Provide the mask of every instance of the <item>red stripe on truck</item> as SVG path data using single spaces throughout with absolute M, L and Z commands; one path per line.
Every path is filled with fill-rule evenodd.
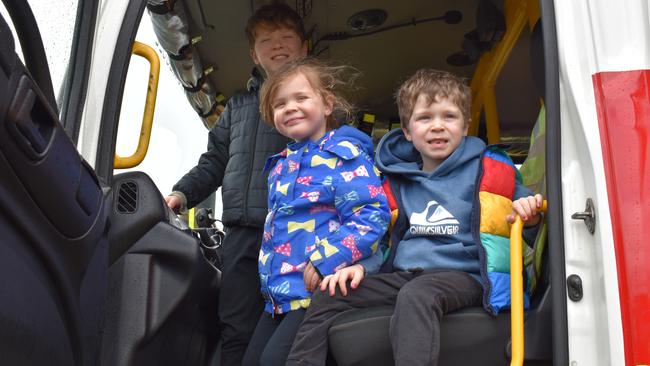
M 650 148 L 650 69 L 636 71 L 612 72 L 596 73 L 593 77 L 607 187 L 612 224 L 617 266 L 626 363 L 633 366 L 650 363 Z

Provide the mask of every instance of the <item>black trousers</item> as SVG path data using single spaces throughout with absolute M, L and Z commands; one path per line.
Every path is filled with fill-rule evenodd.
M 297 334 L 286 365 L 325 366 L 328 349 L 328 330 L 341 313 L 347 310 L 387 305 L 396 306 L 391 320 L 389 333 L 396 365 L 437 365 L 440 345 L 440 321 L 444 313 L 466 307 L 481 305 L 482 288 L 478 281 L 465 272 L 445 271 L 427 272 L 415 272 L 398 272 L 381 274 L 369 277 L 363 280 L 360 286 L 345 297 L 338 293 L 333 297 L 319 291 L 314 293 L 310 307 Z
M 219 317 L 221 325 L 221 340 L 222 344 L 221 357 L 221 366 L 240 366 L 258 319 L 263 310 L 263 300 L 261 296 L 258 269 L 258 260 L 263 231 L 262 229 L 241 226 L 225 227 L 226 234 L 221 252 L 223 265 L 219 302 Z
M 267 313 L 263 313 L 260 317 L 256 327 L 252 338 L 244 357 L 243 366 L 284 366 L 296 334 L 305 314 L 306 309 L 298 309 L 285 314 L 277 315 L 273 317 Z

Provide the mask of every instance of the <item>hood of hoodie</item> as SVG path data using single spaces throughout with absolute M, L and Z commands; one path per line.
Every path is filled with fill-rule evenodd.
M 288 149 L 295 151 L 300 149 L 306 145 L 318 146 L 322 149 L 337 155 L 342 158 L 349 159 L 356 155 L 344 144 L 340 142 L 347 142 L 358 147 L 361 152 L 372 162 L 373 152 L 374 152 L 372 140 L 368 135 L 355 128 L 345 125 L 343 125 L 338 128 L 328 132 L 320 139 L 314 142 L 310 140 L 298 141 L 292 142 L 287 145 Z M 278 158 L 286 156 L 286 150 L 267 158 L 263 171 L 268 171 L 274 165 Z
M 374 148 L 372 140 L 368 135 L 357 129 L 348 125 L 341 125 L 340 127 L 327 133 L 323 139 L 328 139 L 325 146 L 329 145 L 329 141 L 336 143 L 343 141 L 348 141 L 356 145 L 370 157 L 372 157 L 374 153 Z
M 478 252 L 473 232 L 472 219 L 476 214 L 476 187 L 480 165 L 480 158 L 485 148 L 483 141 L 474 137 L 465 137 L 451 155 L 432 172 L 421 172 L 422 162 L 420 154 L 406 138 L 401 130 L 393 130 L 380 141 L 376 157 L 376 164 L 381 172 L 399 177 L 399 196 L 400 208 L 407 220 L 407 228 L 396 249 L 394 265 L 397 269 L 408 270 L 417 268 L 439 270 L 457 270 L 469 273 L 478 279 L 480 271 Z

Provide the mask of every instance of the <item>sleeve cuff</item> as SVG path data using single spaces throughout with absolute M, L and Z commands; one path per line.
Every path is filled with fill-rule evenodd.
M 372 256 L 365 258 L 355 263 L 361 265 L 364 269 L 366 275 L 374 274 L 378 273 L 383 263 L 383 251 L 379 248 Z

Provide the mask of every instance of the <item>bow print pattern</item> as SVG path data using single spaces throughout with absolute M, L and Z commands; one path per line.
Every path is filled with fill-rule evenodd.
M 355 191 L 352 191 L 347 193 L 342 196 L 339 196 L 335 197 L 335 205 L 338 206 L 346 202 L 354 201 L 358 201 L 360 196 L 359 197 L 359 193 Z
M 309 186 L 313 178 L 313 176 L 303 176 L 305 177 L 301 177 L 297 178 L 296 183 L 304 185 Z
M 360 235 L 363 236 L 365 235 L 372 230 L 372 227 L 368 225 L 363 225 L 359 224 L 354 221 L 350 221 L 350 225 L 356 226 L 355 227 Z
M 277 208 L 277 211 L 286 215 L 293 215 L 294 213 L 294 207 L 285 203 L 281 203 L 280 205 L 281 206 Z
M 341 225 L 339 221 L 337 220 L 330 220 L 328 223 L 329 232 L 333 232 L 337 231 L 340 227 Z
M 282 262 L 281 268 L 280 270 L 280 274 L 287 274 L 293 272 L 302 272 L 306 266 L 306 262 L 294 266 L 287 262 Z
M 381 183 L 370 157 L 372 151 L 361 150 L 356 140 L 339 139 L 336 130 L 329 132 L 320 144 L 309 141 L 292 143 L 283 154 L 274 155 L 268 180 L 269 188 L 269 214 L 265 224 L 258 265 L 261 279 L 265 279 L 261 287 L 265 301 L 265 311 L 272 313 L 282 313 L 308 306 L 311 293 L 306 291 L 302 273 L 308 264 L 313 265 L 321 274 L 326 275 L 372 255 L 371 246 L 380 239 L 384 232 L 380 225 L 383 220 L 387 221 L 389 217 L 388 207 L 385 196 L 370 187 L 380 187 Z
M 370 195 L 371 198 L 374 198 L 380 195 L 384 196 L 385 197 L 386 196 L 384 191 L 382 187 L 380 186 L 378 186 L 368 185 L 368 188 Z
M 291 243 L 289 242 L 287 242 L 275 248 L 275 252 L 283 255 L 289 257 L 291 257 Z
M 292 173 L 300 168 L 300 164 L 294 161 L 290 160 L 288 163 L 288 173 Z
M 302 192 L 300 196 L 300 198 L 307 198 L 310 202 L 314 203 L 317 202 L 320 196 L 320 192 L 316 191 L 312 191 L 314 192 Z
M 338 159 L 336 158 L 327 158 L 327 159 L 320 156 L 313 156 L 312 160 L 311 161 L 311 167 L 316 167 L 320 165 L 324 165 L 330 168 L 330 169 L 334 169 L 336 166 Z
M 352 261 L 355 262 L 359 260 L 362 256 L 361 252 L 358 250 L 357 246 L 356 241 L 353 235 L 348 235 L 341 241 L 342 245 L 350 250 L 352 255 Z
M 273 176 L 281 174 L 282 168 L 283 166 L 281 162 L 279 163 L 278 163 L 272 171 L 271 174 L 271 176 Z
M 349 182 L 356 177 L 369 177 L 368 172 L 365 167 L 365 166 L 362 165 L 353 171 L 348 171 L 342 172 L 340 173 L 343 178 L 345 182 Z
M 315 228 L 315 220 L 309 220 L 305 222 L 299 222 L 289 221 L 287 227 L 287 233 L 291 233 L 298 230 L 304 230 L 308 232 L 314 232 Z
M 312 215 L 323 212 L 332 213 L 336 214 L 336 209 L 334 206 L 326 205 L 316 205 L 309 208 L 309 214 Z

